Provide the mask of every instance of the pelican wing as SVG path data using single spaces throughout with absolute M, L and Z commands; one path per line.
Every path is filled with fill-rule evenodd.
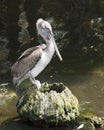
M 14 78 L 15 77 L 16 78 L 24 76 L 28 71 L 32 69 L 39 60 L 41 58 L 42 52 L 45 48 L 47 46 L 40 45 L 42 46 L 38 46 L 30 48 L 25 51 L 24 52 L 17 60 L 13 65 L 11 69 L 11 72 Z

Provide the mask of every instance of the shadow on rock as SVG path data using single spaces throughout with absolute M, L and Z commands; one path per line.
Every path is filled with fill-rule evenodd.
M 69 130 L 70 128 L 70 127 L 51 127 L 43 126 L 45 127 L 41 126 L 35 126 L 30 122 L 28 120 L 22 119 L 18 117 L 14 118 L 13 118 L 6 121 L 1 124 L 0 129 L 1 130 L 11 130 L 11 128 L 17 130 L 27 130 L 25 129 L 30 130 L 58 130 L 60 128 L 60 130 Z M 71 128 L 72 129 L 70 130 L 74 130 L 74 128 Z

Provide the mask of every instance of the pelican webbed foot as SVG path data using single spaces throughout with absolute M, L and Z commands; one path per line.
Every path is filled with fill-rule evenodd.
M 41 87 L 41 85 L 40 81 L 39 81 L 34 78 L 30 78 L 31 81 L 33 85 L 37 85 L 36 86 L 39 91 Z

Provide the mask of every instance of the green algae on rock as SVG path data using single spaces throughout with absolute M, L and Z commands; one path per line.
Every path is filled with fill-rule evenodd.
M 47 125 L 55 125 L 62 124 L 66 122 L 70 122 L 76 119 L 79 115 L 79 104 L 77 99 L 65 85 L 61 83 L 54 83 L 52 84 L 44 83 L 42 86 L 41 90 L 39 92 L 34 86 L 29 88 L 21 97 L 17 105 L 17 110 L 20 116 L 24 117 L 24 118 L 28 119 L 34 123 L 35 124 L 39 124 L 43 122 Z

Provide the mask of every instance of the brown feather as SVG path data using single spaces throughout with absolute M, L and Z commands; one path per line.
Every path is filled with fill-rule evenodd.
M 17 60 L 13 65 L 11 69 L 11 72 L 14 78 L 15 77 L 16 78 L 24 76 L 25 74 L 35 66 L 41 57 L 43 49 L 44 50 L 46 46 L 47 45 L 42 45 L 38 46 L 30 48 L 25 51 L 24 52 Z

